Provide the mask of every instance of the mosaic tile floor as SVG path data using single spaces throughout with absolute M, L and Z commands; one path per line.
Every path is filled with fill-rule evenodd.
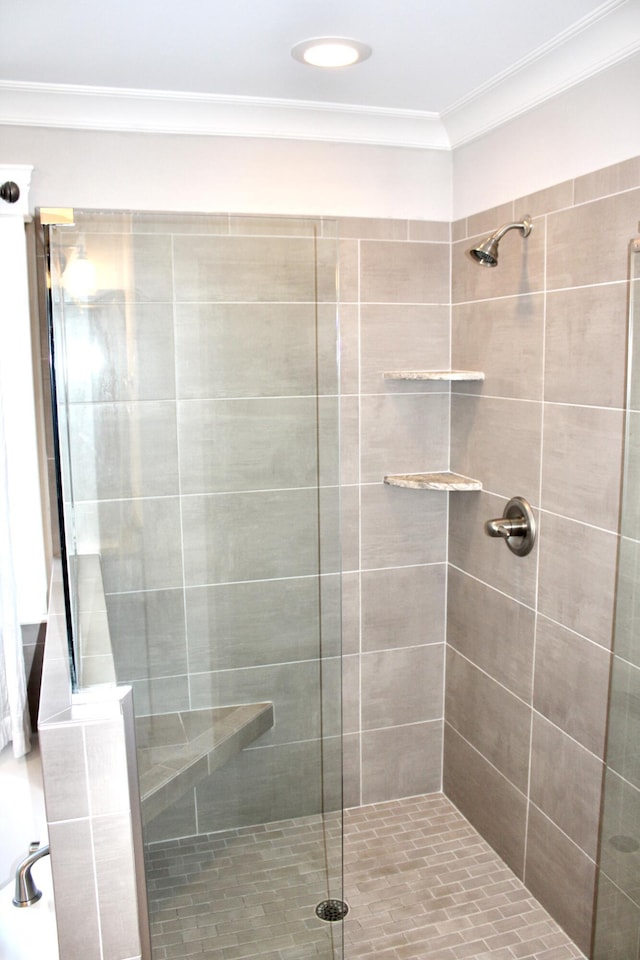
M 351 909 L 344 925 L 344 960 L 554 960 L 579 960 L 583 955 L 444 795 L 438 794 L 352 809 L 345 812 L 345 895 Z M 326 888 L 325 853 L 338 853 L 338 821 L 330 817 L 325 827 L 317 816 L 151 845 L 147 864 L 154 960 L 177 960 L 194 956 L 199 960 L 235 960 L 258 957 L 262 960 L 332 960 L 341 956 L 341 923 L 325 923 L 314 916 L 316 902 L 337 892 Z

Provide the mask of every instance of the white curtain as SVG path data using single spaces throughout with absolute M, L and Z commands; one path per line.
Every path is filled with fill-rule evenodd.
M 14 756 L 20 757 L 30 750 L 30 727 L 21 632 L 18 615 L 11 535 L 4 411 L 2 386 L 0 382 L 0 750 L 12 741 Z

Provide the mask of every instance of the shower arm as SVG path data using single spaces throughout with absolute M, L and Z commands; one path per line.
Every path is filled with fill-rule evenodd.
M 497 230 L 491 237 L 491 239 L 498 243 L 507 232 L 513 229 L 519 229 L 522 233 L 523 237 L 527 237 L 531 231 L 532 227 L 531 219 L 526 215 L 521 222 L 513 222 L 506 224 Z

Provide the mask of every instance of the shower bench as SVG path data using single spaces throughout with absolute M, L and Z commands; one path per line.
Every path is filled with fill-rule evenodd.
M 273 704 L 267 702 L 171 713 L 137 718 L 135 722 L 143 824 L 147 823 L 172 805 L 175 801 L 273 726 L 274 720 Z

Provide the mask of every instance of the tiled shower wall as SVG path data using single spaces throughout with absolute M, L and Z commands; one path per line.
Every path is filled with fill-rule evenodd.
M 341 286 L 343 569 L 344 802 L 347 807 L 440 790 L 441 775 L 447 540 L 447 494 L 394 488 L 382 483 L 385 474 L 445 469 L 448 465 L 450 392 L 448 385 L 384 380 L 384 371 L 449 367 L 449 224 L 362 219 L 339 221 Z
M 444 790 L 584 950 L 589 948 L 598 836 L 615 579 L 623 429 L 629 240 L 637 233 L 640 209 L 640 162 L 632 160 L 453 224 L 452 365 L 484 369 L 487 378 L 481 386 L 456 385 L 452 402 L 452 468 L 483 480 L 483 493 L 452 496 L 450 510 L 447 675 Z M 482 532 L 484 520 L 501 515 L 507 499 L 523 495 L 534 506 L 540 527 L 537 547 L 527 558 L 518 558 Z M 474 239 L 526 213 L 532 213 L 535 227 L 526 241 L 514 230 L 502 241 L 498 269 L 480 269 L 465 254 Z
M 78 553 L 100 553 L 111 638 L 118 681 L 132 684 L 138 716 L 273 700 L 276 725 L 257 742 L 200 783 L 150 824 L 147 839 L 162 839 L 318 812 L 324 790 L 331 806 L 339 805 L 339 508 L 335 221 L 79 213 L 74 230 L 59 228 L 57 244 L 83 245 L 98 267 L 99 294 L 88 307 L 64 303 L 72 479 Z M 321 767 L 321 738 L 328 738 Z
M 627 245 L 640 219 L 640 162 L 634 161 L 563 184 L 454 224 L 451 248 L 448 225 L 393 221 L 340 220 L 343 561 L 345 806 L 432 791 L 440 786 L 447 560 L 448 564 L 448 648 L 444 786 L 447 793 L 583 948 L 588 945 L 594 880 L 611 635 L 622 436 L 627 302 Z M 485 519 L 501 515 L 506 500 L 515 494 L 529 498 L 541 525 L 535 553 L 521 560 L 482 533 Z M 451 468 L 483 480 L 484 493 L 430 493 L 386 487 L 383 474 L 447 468 L 451 423 Z M 534 216 L 534 231 L 526 241 L 513 231 L 502 242 L 498 270 L 480 269 L 465 256 L 470 240 L 527 211 Z M 485 370 L 483 386 L 455 386 L 451 407 L 448 387 L 383 380 L 384 370 L 451 366 Z M 453 305 L 450 355 L 450 248 L 453 252 Z

